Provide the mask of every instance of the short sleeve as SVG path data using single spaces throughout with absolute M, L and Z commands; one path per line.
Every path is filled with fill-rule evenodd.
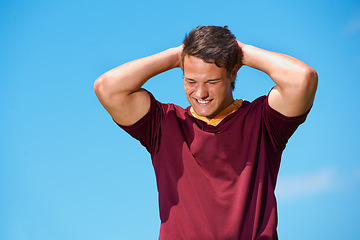
M 280 151 L 284 150 L 285 146 L 289 139 L 293 134 L 300 124 L 301 124 L 305 121 L 310 110 L 303 114 L 299 116 L 295 117 L 288 117 L 271 108 L 268 102 L 268 97 L 264 98 L 262 112 L 263 110 L 263 119 L 264 127 L 272 143 L 276 150 Z
M 151 155 L 155 152 L 158 146 L 159 141 L 160 129 L 160 124 L 163 114 L 162 108 L 162 104 L 156 100 L 152 94 L 149 92 L 147 93 L 150 95 L 151 103 L 150 108 L 146 115 L 145 115 L 138 121 L 135 124 L 128 126 L 121 125 L 117 123 L 116 124 L 126 132 L 134 138 L 138 140 L 147 150 Z

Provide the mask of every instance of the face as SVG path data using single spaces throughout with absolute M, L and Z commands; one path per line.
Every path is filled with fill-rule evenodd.
M 225 67 L 220 68 L 213 63 L 208 63 L 199 58 L 192 56 L 185 56 L 183 68 L 184 70 L 184 87 L 187 98 L 194 110 L 199 115 L 211 119 L 213 118 L 232 103 L 233 101 L 231 82 L 235 81 L 236 73 L 235 69 L 229 78 Z

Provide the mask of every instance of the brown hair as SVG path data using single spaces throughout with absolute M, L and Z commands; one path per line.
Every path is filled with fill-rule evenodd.
M 209 63 L 215 63 L 219 67 L 226 67 L 228 77 L 229 77 L 238 59 L 239 53 L 242 55 L 241 50 L 240 51 L 235 37 L 230 31 L 227 26 L 222 27 L 218 26 L 198 26 L 191 31 L 185 37 L 183 44 L 183 50 L 181 55 L 182 65 L 184 64 L 184 57 L 187 55 L 197 57 Z M 232 88 L 235 89 L 235 80 L 232 84 Z

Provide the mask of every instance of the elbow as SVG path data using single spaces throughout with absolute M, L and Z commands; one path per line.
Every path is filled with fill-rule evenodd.
M 318 82 L 318 75 L 316 71 L 312 68 L 310 67 L 306 67 L 308 68 L 304 69 L 304 75 L 303 79 L 304 85 L 308 91 L 312 92 L 315 94 L 317 88 Z
M 318 81 L 318 77 L 317 73 L 313 68 L 309 67 L 304 70 L 306 79 L 308 79 L 308 81 L 318 82 L 316 81 Z
M 96 79 L 93 86 L 94 88 L 94 90 L 97 96 L 99 96 L 102 91 L 104 85 L 104 81 L 105 81 L 103 77 L 104 76 L 100 76 L 100 77 Z
M 311 106 L 314 100 L 317 89 L 318 81 L 318 76 L 316 71 L 312 68 L 308 66 L 304 68 L 302 68 L 300 73 L 298 73 L 298 81 L 295 82 L 297 82 L 294 86 L 294 92 L 298 94 L 300 94 L 302 101 L 307 102 L 307 106 Z
M 106 96 L 111 95 L 113 87 L 111 85 L 111 76 L 110 76 L 106 73 L 105 73 L 95 80 L 94 85 L 94 90 L 97 96 L 102 98 Z
M 103 106 L 107 109 L 112 106 L 113 102 L 114 104 L 114 100 L 113 98 L 114 94 L 112 90 L 111 89 L 111 79 L 105 74 L 103 74 L 103 75 L 96 79 L 93 86 L 94 88 L 95 93 L 97 97 Z
M 98 98 L 104 107 L 108 109 L 109 108 L 113 107 L 114 105 L 118 105 L 124 100 L 127 95 L 127 92 L 123 91 L 117 87 L 117 85 L 121 85 L 115 81 L 118 76 L 118 75 L 115 76 L 111 73 L 107 72 L 96 79 L 93 85 L 95 93 Z

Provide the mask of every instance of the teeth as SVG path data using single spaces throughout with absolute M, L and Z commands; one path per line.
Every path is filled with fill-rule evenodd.
M 197 101 L 201 104 L 205 104 L 211 102 L 208 100 L 201 100 L 197 99 Z

